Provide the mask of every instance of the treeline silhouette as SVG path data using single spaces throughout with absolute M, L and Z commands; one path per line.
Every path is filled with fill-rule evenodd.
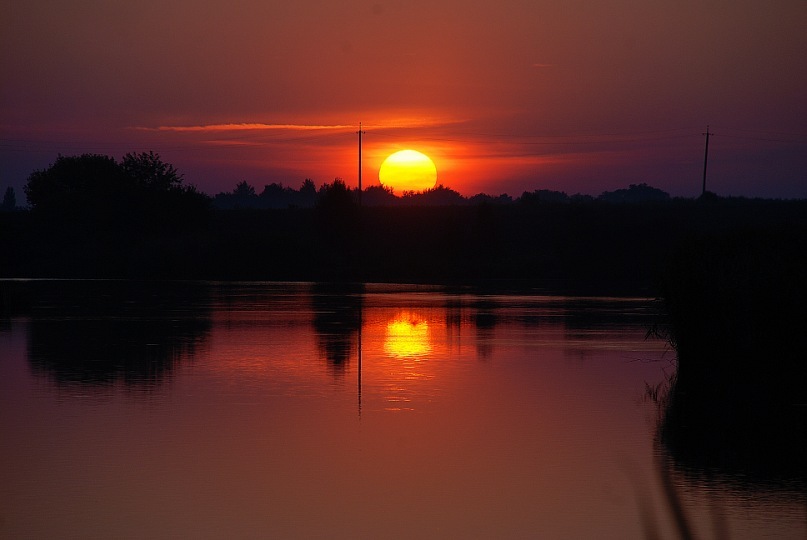
M 638 203 L 668 201 L 672 198 L 666 192 L 643 183 L 637 185 L 631 184 L 629 188 L 603 192 L 598 197 L 582 194 L 569 195 L 561 191 L 542 189 L 526 192 L 516 199 L 507 194 L 493 196 L 483 193 L 466 198 L 458 192 L 441 184 L 421 192 L 405 191 L 399 196 L 393 190 L 382 185 L 371 186 L 362 190 L 360 202 L 358 189 L 350 189 L 352 200 L 365 206 L 413 206 L 434 205 L 438 206 L 494 204 L 504 205 L 516 203 L 533 205 L 547 203 L 583 203 L 597 201 L 617 203 Z M 318 191 L 312 179 L 306 179 L 298 190 L 279 183 L 266 184 L 260 193 L 246 181 L 239 182 L 231 192 L 220 192 L 213 197 L 213 206 L 220 209 L 261 209 L 314 208 L 322 197 L 326 197 L 329 190 L 334 186 L 344 186 L 344 181 L 337 177 L 332 184 L 323 184 Z
M 698 200 L 672 198 L 662 191 L 642 183 L 594 197 L 544 190 L 523 193 L 519 198 L 483 195 L 467 198 L 442 185 L 422 193 L 397 194 L 378 186 L 366 189 L 361 196 L 339 179 L 318 188 L 307 179 L 298 190 L 271 183 L 259 194 L 244 181 L 231 192 L 210 197 L 185 184 L 176 169 L 152 152 L 126 155 L 120 162 L 100 155 L 60 156 L 48 169 L 32 172 L 25 187 L 30 210 L 0 213 L 1 277 L 173 279 L 418 282 L 459 285 L 478 285 L 592 293 L 657 294 L 662 273 L 676 247 L 690 236 L 724 230 L 765 229 L 788 226 L 803 235 L 807 221 L 806 202 L 705 198 Z

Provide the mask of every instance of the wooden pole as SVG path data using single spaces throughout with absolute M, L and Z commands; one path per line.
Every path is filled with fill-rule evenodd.
M 358 136 L 358 203 L 360 208 L 362 205 L 362 138 L 363 132 L 361 128 L 361 121 L 359 125 Z
M 707 131 L 702 134 L 706 136 L 705 147 L 705 152 L 704 159 L 703 172 L 702 191 L 702 195 L 705 195 L 706 191 L 706 185 L 707 169 L 708 157 L 709 139 L 710 135 L 712 135 L 709 131 L 709 127 L 707 124 Z

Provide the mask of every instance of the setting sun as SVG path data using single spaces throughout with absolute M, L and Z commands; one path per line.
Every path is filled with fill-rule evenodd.
M 422 153 L 414 150 L 402 150 L 389 155 L 382 164 L 379 171 L 379 181 L 383 185 L 399 192 L 408 191 L 424 191 L 434 187 L 437 179 L 437 172 L 435 164 L 429 157 Z

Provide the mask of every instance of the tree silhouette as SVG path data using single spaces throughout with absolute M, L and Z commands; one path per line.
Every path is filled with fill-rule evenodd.
M 253 208 L 264 209 L 311 208 L 315 206 L 317 198 L 317 190 L 312 179 L 305 179 L 300 189 L 296 190 L 281 183 L 266 184 L 260 195 L 256 194 L 255 188 L 245 181 L 240 181 L 232 192 L 220 192 L 214 196 L 214 206 L 221 209 Z
M 365 189 L 363 194 L 364 202 L 367 206 L 391 206 L 399 203 L 400 199 L 394 195 L 393 189 L 382 185 L 372 186 Z
M 33 172 L 29 177 L 24 189 L 29 204 L 37 212 L 84 220 L 97 218 L 109 214 L 111 209 L 118 213 L 121 208 L 113 208 L 130 199 L 134 186 L 132 180 L 112 157 L 95 154 L 84 154 L 80 156 L 58 156 L 57 160 L 47 169 Z
M 66 220 L 96 225 L 102 224 L 134 229 L 143 226 L 159 228 L 169 224 L 174 225 L 187 221 L 197 223 L 206 214 L 209 203 L 208 197 L 200 193 L 192 186 L 183 186 L 181 176 L 172 165 L 163 162 L 156 153 L 127 154 L 120 164 L 108 156 L 93 154 L 67 157 L 60 155 L 49 168 L 31 173 L 24 188 L 29 203 L 35 212 L 58 222 Z
M 124 156 L 121 163 L 121 168 L 142 187 L 150 190 L 159 191 L 182 190 L 182 175 L 170 164 L 163 162 L 158 154 L 150 151 L 137 154 L 129 153 Z
M 322 252 L 328 254 L 329 263 L 335 271 L 336 267 L 347 268 L 355 258 L 358 242 L 360 218 L 358 203 L 354 201 L 353 194 L 341 178 L 336 178 L 332 184 L 325 184 L 320 188 L 316 209 L 316 224 L 318 232 L 318 238 Z
M 283 208 L 289 206 L 292 197 L 291 193 L 293 190 L 286 188 L 280 183 L 272 183 L 264 186 L 264 189 L 259 196 L 260 202 L 260 206 L 264 208 Z
M 304 207 L 312 207 L 316 204 L 317 191 L 314 182 L 310 178 L 306 178 L 303 183 L 299 191 L 299 206 Z
M 332 184 L 325 184 L 320 188 L 317 206 L 325 213 L 333 212 L 340 213 L 350 212 L 355 205 L 351 191 L 342 179 L 337 177 Z
M 469 198 L 468 200 L 471 204 L 480 205 L 488 205 L 492 204 L 499 205 L 505 205 L 512 204 L 513 200 L 511 196 L 507 194 L 501 194 L 495 197 L 484 193 L 479 193 Z
M 403 200 L 405 204 L 443 206 L 462 205 L 467 204 L 467 199 L 458 192 L 439 183 L 436 187 L 420 192 L 405 192 L 403 195 Z
M 245 181 L 242 181 L 237 184 L 235 189 L 233 191 L 233 195 L 240 198 L 248 198 L 255 197 L 256 193 L 254 187 Z
M 12 211 L 16 209 L 16 195 L 13 187 L 8 186 L 6 190 L 3 199 L 2 205 L 0 205 L 0 211 Z
M 240 181 L 230 195 L 226 194 L 224 199 L 228 208 L 253 208 L 258 206 L 258 197 L 253 186 L 251 186 L 247 181 Z
M 636 185 L 631 183 L 628 189 L 620 189 L 610 192 L 606 191 L 599 196 L 599 200 L 607 202 L 618 203 L 664 202 L 670 200 L 669 194 L 657 188 L 652 187 L 645 183 Z
M 524 192 L 520 198 L 520 203 L 528 205 L 532 205 L 548 203 L 565 203 L 569 202 L 569 197 L 565 192 L 542 189 L 541 189 L 530 192 Z

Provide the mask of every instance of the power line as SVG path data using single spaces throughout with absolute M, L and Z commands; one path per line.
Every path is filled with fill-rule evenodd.
M 721 127 L 722 130 L 735 131 L 768 135 L 773 135 L 791 137 L 807 137 L 807 133 L 781 132 L 783 131 L 758 130 L 754 130 L 742 128 L 728 127 Z
M 723 137 L 741 140 L 752 141 L 770 142 L 786 144 L 807 145 L 807 140 L 779 139 L 770 138 L 766 137 L 755 137 L 739 135 L 721 134 L 721 137 Z

